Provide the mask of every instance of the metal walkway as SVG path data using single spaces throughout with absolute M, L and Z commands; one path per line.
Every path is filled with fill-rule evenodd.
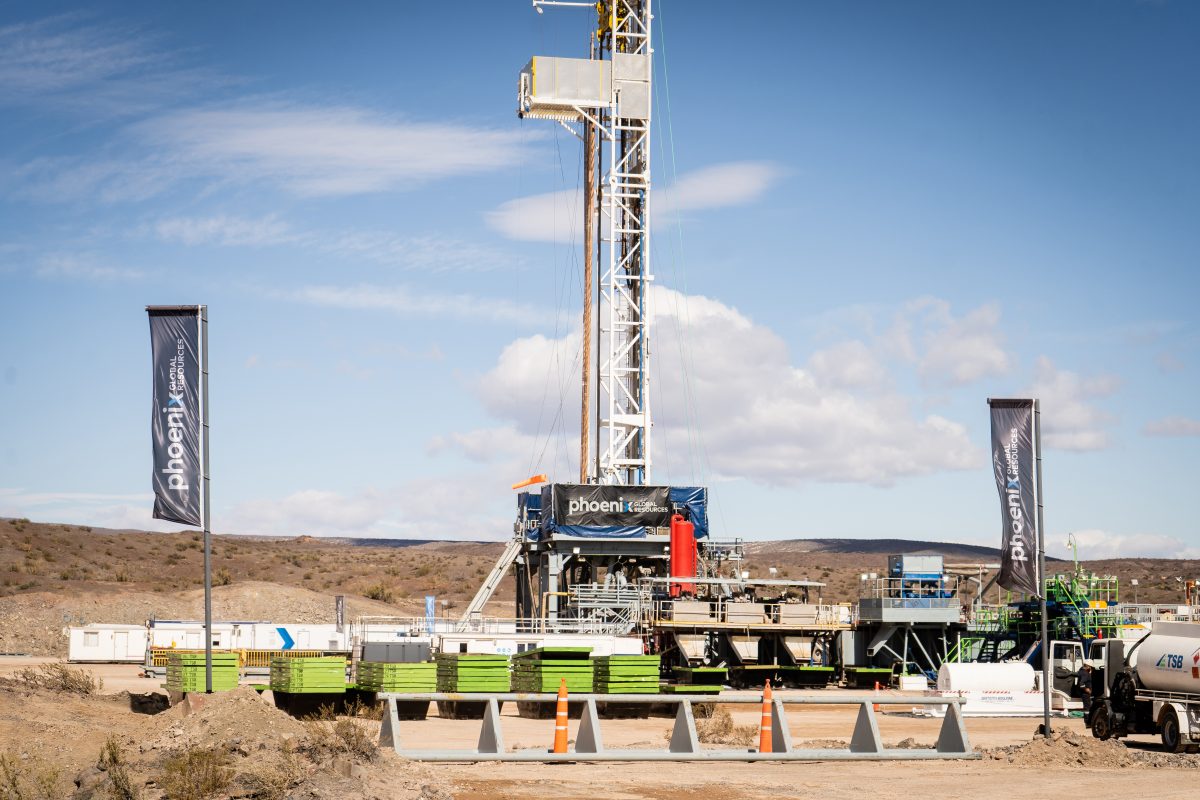
M 793 761 L 975 759 L 961 715 L 961 698 L 923 697 L 888 698 L 869 696 L 852 698 L 805 695 L 774 699 L 771 705 L 772 751 L 702 747 L 695 724 L 693 703 L 761 704 L 762 694 L 690 695 L 626 695 L 574 694 L 569 701 L 586 703 L 571 752 L 558 754 L 538 749 L 510 751 L 506 748 L 500 722 L 500 702 L 554 703 L 558 700 L 555 694 L 491 693 L 379 693 L 387 705 L 381 728 L 379 746 L 393 748 L 396 753 L 411 760 L 449 762 L 505 761 L 520 762 L 663 761 Z M 470 701 L 487 703 L 476 749 L 471 750 L 437 749 L 408 749 L 401 737 L 397 701 Z M 628 704 L 651 704 L 672 703 L 678 705 L 672 734 L 665 750 L 631 749 L 607 749 L 603 744 L 597 702 Z M 848 749 L 793 749 L 785 711 L 788 705 L 857 705 L 858 711 Z M 926 706 L 946 706 L 946 714 L 934 749 L 884 748 L 873 705 Z

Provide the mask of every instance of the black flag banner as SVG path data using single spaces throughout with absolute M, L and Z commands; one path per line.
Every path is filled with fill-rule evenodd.
M 153 387 L 152 423 L 154 518 L 201 527 L 201 502 L 200 315 L 199 306 L 185 307 L 148 307 L 152 347 Z
M 1038 544 L 1034 474 L 1034 399 L 990 399 L 992 454 L 995 478 L 1001 506 L 1002 522 L 1001 567 L 996 583 L 1002 588 L 1035 596 L 1041 595 L 1037 570 L 1037 550 Z

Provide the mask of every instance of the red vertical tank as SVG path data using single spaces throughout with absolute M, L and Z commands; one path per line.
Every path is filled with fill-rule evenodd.
M 696 574 L 696 547 L 693 524 L 680 514 L 672 515 L 670 530 L 670 577 L 675 578 L 694 578 Z M 684 593 L 695 594 L 695 584 L 690 582 L 673 582 L 669 585 L 672 598 Z

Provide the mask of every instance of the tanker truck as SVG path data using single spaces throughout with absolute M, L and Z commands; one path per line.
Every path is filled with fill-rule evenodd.
M 1089 668 L 1093 699 L 1085 723 L 1099 739 L 1120 738 L 1132 734 L 1159 734 L 1165 750 L 1182 753 L 1190 744 L 1200 743 L 1200 623 L 1155 621 L 1149 632 L 1126 650 L 1127 641 L 1115 639 L 1093 642 L 1093 655 L 1103 655 Z

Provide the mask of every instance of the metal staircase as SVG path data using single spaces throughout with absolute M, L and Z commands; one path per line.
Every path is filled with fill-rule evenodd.
M 476 594 L 464 612 L 457 626 L 458 631 L 463 631 L 469 629 L 473 620 L 479 617 L 487 603 L 493 596 L 501 581 L 520 553 L 522 545 L 521 540 L 515 538 L 510 540 L 493 569 L 486 579 L 481 585 Z

